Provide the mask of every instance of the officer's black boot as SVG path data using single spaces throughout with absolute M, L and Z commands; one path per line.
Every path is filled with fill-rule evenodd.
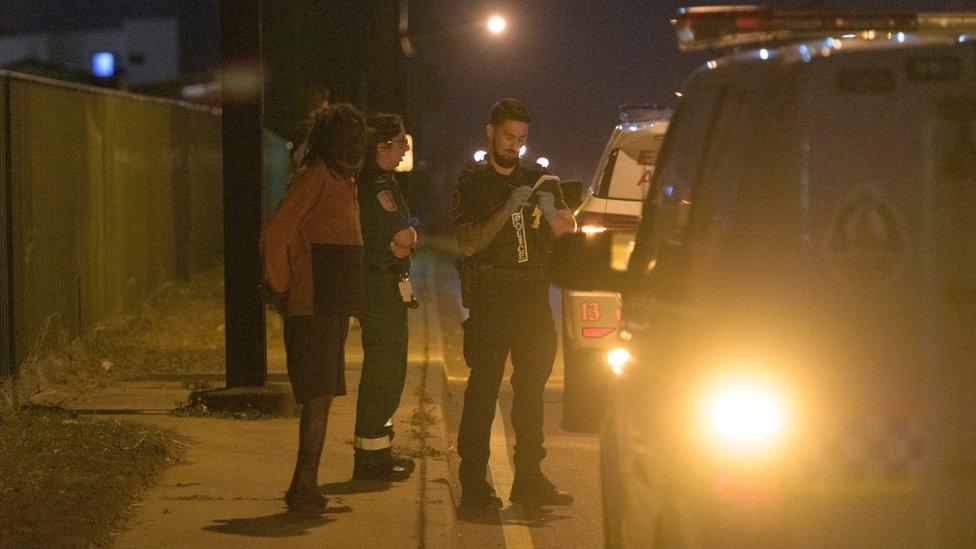
M 491 513 L 496 511 L 502 507 L 503 503 L 489 483 L 482 479 L 480 482 L 469 482 L 462 485 L 462 489 L 461 500 L 459 508 L 459 515 L 463 518 L 475 518 L 486 513 Z
M 410 477 L 415 467 L 414 461 L 409 458 L 393 454 L 390 448 L 373 451 L 367 451 L 356 448 L 354 464 L 353 479 L 358 480 L 386 482 L 395 482 L 402 481 Z
M 544 506 L 548 505 L 559 506 L 571 506 L 574 500 L 572 495 L 557 488 L 552 482 L 548 480 L 538 468 L 532 468 L 524 471 L 516 471 L 510 496 L 510 502 L 530 506 Z
M 462 490 L 459 514 L 464 518 L 476 518 L 486 513 L 495 512 L 503 506 L 502 500 L 498 496 L 490 484 L 486 481 L 487 471 L 486 466 L 480 464 L 472 466 L 472 460 L 466 460 L 462 458 L 459 471 L 459 479 Z

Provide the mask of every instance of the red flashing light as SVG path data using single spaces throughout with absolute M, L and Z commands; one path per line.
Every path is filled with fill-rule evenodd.
M 976 30 L 976 13 L 921 13 L 899 12 L 882 13 L 860 12 L 835 13 L 824 11 L 781 11 L 755 6 L 706 6 L 680 9 L 677 18 L 673 20 L 680 50 L 695 50 L 728 47 L 762 43 L 824 38 L 836 35 L 873 31 L 880 32 L 905 32 L 931 34 L 958 34 Z

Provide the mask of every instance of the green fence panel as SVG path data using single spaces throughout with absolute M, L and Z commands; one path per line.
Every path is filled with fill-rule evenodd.
M 7 92 L 9 85 L 9 77 L 0 74 L 0 380 L 6 379 L 15 374 L 16 364 L 14 353 L 14 338 L 12 308 L 12 255 L 9 247 L 10 243 L 8 211 L 10 206 L 9 178 L 9 134 L 7 126 L 8 112 Z
M 38 343 L 60 331 L 77 332 L 81 315 L 79 266 L 82 241 L 82 216 L 88 188 L 78 182 L 88 182 L 91 171 L 100 167 L 90 165 L 86 122 L 96 97 L 71 94 L 36 82 L 13 79 L 10 88 L 12 208 L 13 225 L 17 228 L 13 243 L 13 258 L 15 275 L 14 303 L 17 337 L 16 354 L 22 361 L 37 347 Z
M 174 136 L 175 140 L 184 143 L 186 171 L 184 184 L 188 189 L 188 209 L 176 213 L 188 226 L 189 237 L 185 242 L 184 256 L 187 262 L 188 271 L 193 272 L 211 267 L 223 257 L 223 196 L 221 126 L 218 118 L 208 113 L 183 111 L 179 117 L 186 131 L 181 135 Z
M 179 104 L 28 78 L 10 78 L 10 165 L 13 250 L 15 352 L 20 362 L 61 332 L 70 336 L 89 330 L 111 312 L 134 306 L 162 283 L 218 263 L 222 252 L 221 158 L 219 117 L 208 111 Z

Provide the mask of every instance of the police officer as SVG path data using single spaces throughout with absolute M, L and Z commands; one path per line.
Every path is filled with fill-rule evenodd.
M 353 478 L 358 480 L 399 481 L 409 477 L 414 468 L 414 460 L 393 454 L 390 448 L 393 436 L 392 417 L 398 407 L 405 382 L 408 338 L 407 308 L 416 305 L 409 284 L 410 255 L 417 242 L 417 232 L 410 226 L 407 205 L 394 176 L 394 170 L 409 148 L 401 116 L 391 114 L 374 114 L 367 119 L 366 149 L 367 159 L 358 179 L 360 212 L 364 245 L 364 281 L 365 303 L 361 320 L 364 357 L 358 396 L 354 444 L 355 458 Z
M 516 473 L 509 501 L 530 505 L 570 505 L 574 498 L 554 486 L 542 473 L 540 464 L 545 455 L 543 428 L 543 401 L 545 385 L 551 373 L 556 349 L 556 336 L 549 304 L 549 281 L 546 270 L 554 237 L 575 230 L 575 220 L 564 201 L 556 180 L 538 167 L 519 164 L 519 149 L 524 145 L 530 120 L 524 105 L 515 99 L 504 99 L 493 105 L 486 131 L 490 146 L 487 160 L 462 172 L 454 196 L 454 222 L 456 239 L 463 256 L 460 263 L 463 297 L 470 314 L 464 325 L 464 356 L 470 371 L 459 431 L 460 479 L 462 488 L 461 511 L 468 514 L 499 509 L 503 503 L 486 480 L 491 427 L 506 360 L 510 354 L 514 370 L 511 381 L 514 395 L 511 418 L 516 437 L 514 460 Z

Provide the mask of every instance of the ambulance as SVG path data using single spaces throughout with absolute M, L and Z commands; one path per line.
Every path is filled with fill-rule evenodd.
M 613 268 L 611 239 L 604 233 L 569 235 L 557 241 L 554 280 L 566 289 L 621 292 L 623 307 L 617 345 L 607 356 L 614 376 L 601 443 L 605 536 L 609 547 L 976 547 L 976 13 L 829 13 L 740 6 L 684 8 L 673 21 L 683 49 L 733 48 L 696 71 L 686 83 L 664 140 L 626 271 Z M 570 257 L 590 269 L 562 268 Z
M 612 261 L 619 268 L 625 268 L 632 249 L 644 199 L 650 186 L 656 158 L 663 140 L 671 110 L 653 104 L 621 105 L 619 112 L 619 124 L 614 127 L 595 170 L 595 174 L 582 202 L 575 211 L 578 227 L 586 234 L 607 233 L 613 242 Z M 621 310 L 620 295 L 614 292 L 565 290 L 562 294 L 564 381 L 562 428 L 569 430 L 594 432 L 599 430 L 605 405 L 606 386 L 612 379 L 605 367 L 605 355 L 616 343 Z

